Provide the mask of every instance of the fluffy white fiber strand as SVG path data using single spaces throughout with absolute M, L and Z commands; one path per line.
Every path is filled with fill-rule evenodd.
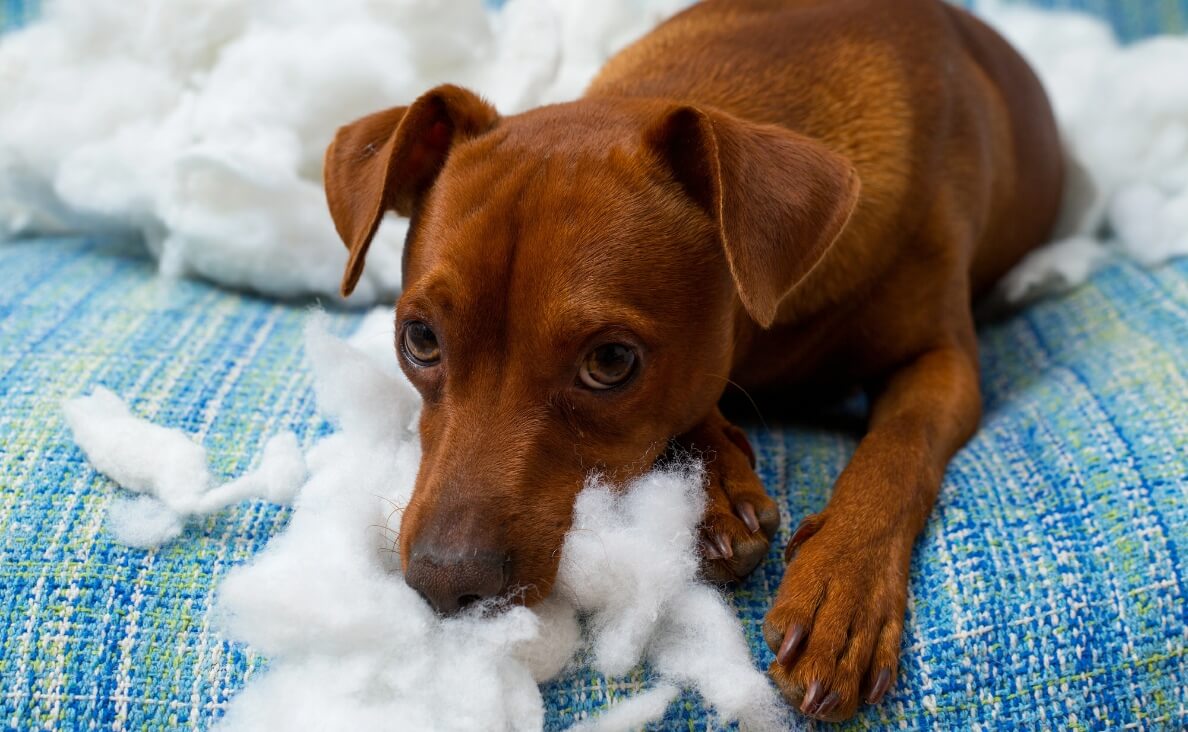
M 108 526 L 122 543 L 144 548 L 152 548 L 179 535 L 189 517 L 207 515 L 251 496 L 279 503 L 288 503 L 306 478 L 306 466 L 294 434 L 285 432 L 267 441 L 257 468 L 237 479 L 213 488 L 204 449 L 179 430 L 160 427 L 133 416 L 123 402 L 110 391 L 101 387 L 88 396 L 66 402 L 63 410 L 76 441 L 97 469 L 131 491 L 143 494 L 140 498 L 116 498 L 109 512 Z
M 593 475 L 577 500 L 573 531 L 566 536 L 555 593 L 541 606 L 442 619 L 403 581 L 395 548 L 400 509 L 409 500 L 419 461 L 416 421 L 420 397 L 394 366 L 391 309 L 379 309 L 366 319 L 349 343 L 334 337 L 315 319 L 307 333 L 307 354 L 314 369 L 319 407 L 340 429 L 312 446 L 303 459 L 291 433 L 268 443 L 258 469 L 222 487 L 211 488 L 204 450 L 183 434 L 134 417 L 117 397 L 104 389 L 66 404 L 69 424 L 92 465 L 141 497 L 114 503 L 109 523 L 120 539 L 146 547 L 177 536 L 186 518 L 252 495 L 274 501 L 295 495 L 290 523 L 250 564 L 233 569 L 219 587 L 216 614 L 223 632 L 268 656 L 271 667 L 232 700 L 222 726 L 236 730 L 332 728 L 336 729 L 535 730 L 543 726 L 543 701 L 537 684 L 569 668 L 582 648 L 596 669 L 614 677 L 646 662 L 658 675 L 654 686 L 583 725 L 594 730 L 630 729 L 661 717 L 681 688 L 694 688 L 722 718 L 743 720 L 753 729 L 783 729 L 788 724 L 773 687 L 756 667 L 735 615 L 719 592 L 697 580 L 696 532 L 705 503 L 700 465 L 690 464 L 652 472 L 627 487 L 612 487 Z
M 511 0 L 499 11 L 480 0 L 111 0 L 58 0 L 47 4 L 45 18 L 0 40 L 0 88 L 5 89 L 0 124 L 0 235 L 100 227 L 141 233 L 165 273 L 199 275 L 222 283 L 282 296 L 313 294 L 335 297 L 345 257 L 326 210 L 320 184 L 322 154 L 337 126 L 368 112 L 409 101 L 439 82 L 473 86 L 507 112 L 576 97 L 608 56 L 689 0 Z M 1105 24 L 1086 16 L 1040 12 L 987 1 L 980 10 L 1030 57 L 1051 92 L 1078 177 L 1059 239 L 1076 238 L 1032 257 L 1003 284 L 1002 293 L 1015 301 L 1080 282 L 1113 252 L 1123 252 L 1148 265 L 1188 251 L 1188 40 L 1163 38 L 1122 47 Z M 407 223 L 392 217 L 382 228 L 355 296 L 359 302 L 387 300 L 399 287 L 399 252 Z

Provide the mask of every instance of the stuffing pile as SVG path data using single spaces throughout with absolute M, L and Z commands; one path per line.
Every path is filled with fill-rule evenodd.
M 276 296 L 320 295 L 335 298 L 346 255 L 328 215 L 321 184 L 322 156 L 337 127 L 380 108 L 406 103 L 438 83 L 453 82 L 482 90 L 504 113 L 576 96 L 608 55 L 684 4 L 684 0 L 512 0 L 497 12 L 480 0 L 164 0 L 60 0 L 46 4 L 44 19 L 0 40 L 0 88 L 5 89 L 0 125 L 0 237 L 77 230 L 112 230 L 139 234 L 166 275 L 194 275 Z M 359 302 L 388 301 L 399 288 L 401 246 L 407 222 L 393 218 L 380 231 L 355 295 Z
M 700 467 L 694 463 L 658 470 L 619 490 L 592 478 L 576 502 L 574 527 L 564 543 L 557 587 L 543 606 L 495 612 L 483 607 L 461 617 L 442 620 L 402 579 L 396 545 L 400 508 L 409 500 L 420 457 L 415 425 L 420 397 L 394 366 L 391 310 L 367 318 L 350 344 L 328 334 L 316 318 L 307 333 L 307 354 L 315 372 L 319 406 L 340 428 L 302 454 L 292 433 L 269 440 L 256 470 L 220 487 L 212 485 L 204 450 L 182 433 L 135 418 L 115 395 L 105 390 L 66 403 L 64 411 L 76 439 L 93 466 L 140 497 L 114 499 L 107 524 L 119 540 L 147 548 L 177 537 L 189 517 L 207 514 L 250 496 L 294 505 L 291 522 L 250 564 L 234 569 L 219 586 L 216 614 L 225 635 L 247 643 L 270 658 L 270 668 L 233 699 L 222 724 L 226 729 L 540 729 L 544 719 L 539 685 L 584 658 L 610 677 L 626 674 L 643 661 L 654 671 L 655 685 L 590 723 L 596 729 L 630 729 L 660 717 L 682 688 L 696 689 L 722 719 L 743 720 L 753 729 L 784 729 L 783 709 L 774 690 L 753 659 L 735 614 L 720 593 L 697 579 L 697 527 L 705 505 Z
M 1122 47 L 1106 23 L 1083 14 L 1045 12 L 997 2 L 983 2 L 982 15 L 1024 53 L 1044 82 L 1059 122 L 1067 153 L 1067 186 L 1062 220 L 1053 242 L 1025 258 L 1000 285 L 1000 293 L 1008 302 L 1019 303 L 1078 285 L 1111 258 L 1123 256 L 1149 267 L 1188 253 L 1188 73 L 1188 37 L 1160 37 Z
M 40 232 L 109 229 L 139 234 L 165 274 L 188 274 L 277 296 L 319 295 L 334 298 L 346 257 L 326 210 L 320 185 L 322 155 L 336 127 L 366 113 L 409 101 L 438 83 L 453 82 L 476 88 L 505 113 L 576 97 L 608 56 L 689 0 L 509 0 L 496 10 L 482 0 L 251 0 L 59 0 L 47 6 L 44 20 L 0 40 L 0 82 L 6 107 L 0 117 L 0 237 Z M 1082 281 L 1113 253 L 1122 252 L 1148 265 L 1188 251 L 1188 65 L 1188 40 L 1164 38 L 1121 47 L 1106 24 L 1088 17 L 1015 8 L 986 0 L 980 11 L 1030 57 L 1055 101 L 1076 179 L 1058 242 L 1028 259 L 1006 282 L 1001 293 L 1014 302 Z M 400 251 L 407 222 L 392 217 L 381 229 L 356 294 L 357 302 L 387 302 L 399 288 Z

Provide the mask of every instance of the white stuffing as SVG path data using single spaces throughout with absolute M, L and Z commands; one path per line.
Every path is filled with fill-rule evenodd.
M 1106 23 L 1086 15 L 1068 12 L 1044 12 L 994 0 L 982 0 L 979 11 L 1025 54 L 1043 81 L 1054 106 L 1069 160 L 1069 181 L 1061 222 L 1052 244 L 1027 258 L 1001 282 L 999 291 L 1009 302 L 1022 302 L 1080 284 L 1105 262 L 1122 255 L 1149 267 L 1188 254 L 1188 72 L 1188 37 L 1160 37 L 1122 46 Z
M 87 454 L 96 468 L 129 490 L 153 495 L 163 504 L 176 512 L 187 512 L 193 508 L 209 483 L 205 449 L 191 440 L 181 431 L 157 426 L 133 416 L 123 402 L 109 390 L 100 387 L 89 396 L 67 402 L 64 406 L 65 415 L 76 441 Z
M 1111 259 L 1111 251 L 1103 240 L 1087 236 L 1069 236 L 1055 241 L 1026 255 L 1023 259 L 997 286 L 997 293 L 1006 303 L 1018 303 L 1032 300 L 1044 295 L 1068 290 L 1085 281 L 1106 262 Z
M 0 237 L 33 232 L 108 229 L 137 232 L 167 275 L 191 274 L 277 296 L 312 294 L 335 297 L 346 256 L 329 217 L 321 186 L 321 159 L 336 127 L 382 107 L 405 104 L 438 83 L 449 81 L 479 88 L 506 112 L 577 95 L 607 55 L 683 4 L 686 0 L 513 0 L 500 12 L 490 11 L 483 0 L 344 0 L 332 3 L 310 0 L 59 0 L 46 4 L 44 17 L 27 28 L 0 38 L 0 88 L 5 89 L 0 125 Z M 388 300 L 399 288 L 401 246 L 407 222 L 390 217 L 373 245 L 355 297 L 360 303 Z
M 133 416 L 124 403 L 112 392 L 101 387 L 88 396 L 68 401 L 63 405 L 67 423 L 94 467 L 127 489 L 144 495 L 136 499 L 122 498 L 113 501 L 109 511 L 108 526 L 121 542 L 147 549 L 179 536 L 187 519 L 210 514 L 251 496 L 282 504 L 289 503 L 304 481 L 307 473 L 304 458 L 293 433 L 280 434 L 267 441 L 257 469 L 223 485 L 213 488 L 204 449 L 179 430 L 164 428 Z
M 784 708 L 766 676 L 757 669 L 735 614 L 720 593 L 697 579 L 697 529 L 705 503 L 700 465 L 691 464 L 655 471 L 624 487 L 613 487 L 592 475 L 575 506 L 574 530 L 566 536 L 555 591 L 540 607 L 491 612 L 489 607 L 456 618 L 440 619 L 420 596 L 403 582 L 395 549 L 401 509 L 410 497 L 420 459 L 416 425 L 420 397 L 394 365 L 391 309 L 377 309 L 348 342 L 330 335 L 316 318 L 307 332 L 307 353 L 314 370 L 319 407 L 340 429 L 312 446 L 303 460 L 291 434 L 270 441 L 255 472 L 211 490 L 203 449 L 181 433 L 139 420 L 106 389 L 67 403 L 68 422 L 92 465 L 141 497 L 113 501 L 108 524 L 118 539 L 142 547 L 176 537 L 185 518 L 250 496 L 276 501 L 295 495 L 290 523 L 250 564 L 233 569 L 219 586 L 216 615 L 223 632 L 268 656 L 271 666 L 232 700 L 221 726 L 230 730 L 305 729 L 540 730 L 545 712 L 538 684 L 570 668 L 583 648 L 596 669 L 614 677 L 646 662 L 656 674 L 655 686 L 582 723 L 584 729 L 629 729 L 660 718 L 681 688 L 695 689 L 723 720 L 740 720 L 755 730 L 787 728 Z M 307 480 L 294 468 L 307 462 Z
M 154 548 L 172 540 L 181 534 L 184 529 L 184 522 L 181 516 L 161 501 L 147 496 L 141 496 L 136 498 L 118 497 L 112 500 L 108 508 L 106 526 L 118 542 L 137 548 Z
M 471 85 L 506 113 L 577 96 L 608 56 L 690 0 L 511 0 L 495 11 L 480 0 L 346 0 L 332 4 L 315 0 L 58 0 L 47 5 L 44 19 L 0 40 L 0 88 L 4 89 L 4 113 L 0 115 L 0 237 L 32 232 L 105 228 L 139 233 L 165 274 L 190 274 L 283 297 L 310 294 L 335 297 L 346 255 L 333 229 L 321 191 L 321 156 L 337 126 L 382 107 L 407 103 L 439 82 Z M 1085 173 L 1070 198 L 1060 239 L 1073 235 L 1097 246 L 1061 247 L 1027 262 L 1004 284 L 1003 293 L 1015 301 L 1079 282 L 1113 249 L 1151 265 L 1188 252 L 1188 73 L 1188 40 L 1164 38 L 1121 47 L 1105 24 L 1086 16 L 1029 10 L 986 0 L 980 10 L 1030 57 L 1051 92 L 1074 165 Z M 390 216 L 375 243 L 355 296 L 358 302 L 388 301 L 399 288 L 400 251 L 407 222 Z
M 733 613 L 716 590 L 697 581 L 697 527 L 704 512 L 705 497 L 699 468 L 675 472 L 654 472 L 638 481 L 624 495 L 593 478 L 576 500 L 573 530 L 567 535 L 555 594 L 571 602 L 589 621 L 594 668 L 609 676 L 624 675 L 644 657 L 661 678 L 696 689 L 724 718 L 742 720 L 756 729 L 780 728 L 780 709 L 775 692 L 755 666 Z
M 673 684 L 659 684 L 616 704 L 608 710 L 591 719 L 575 725 L 571 728 L 571 732 L 629 732 L 643 728 L 650 721 L 661 718 L 667 708 L 678 696 L 680 689 Z

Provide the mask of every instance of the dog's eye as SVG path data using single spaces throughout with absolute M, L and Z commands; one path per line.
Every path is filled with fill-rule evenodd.
M 440 348 L 435 333 L 425 323 L 418 321 L 411 321 L 404 326 L 402 339 L 403 349 L 408 359 L 418 366 L 431 366 L 440 361 Z
M 597 347 L 588 354 L 579 372 L 580 381 L 590 389 L 603 390 L 614 387 L 626 382 L 634 373 L 636 362 L 636 352 L 630 347 L 622 344 L 612 343 Z

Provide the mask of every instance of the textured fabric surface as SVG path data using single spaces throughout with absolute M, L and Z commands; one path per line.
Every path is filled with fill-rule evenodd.
M 21 27 L 33 19 L 37 14 L 40 8 L 40 0 L 0 0 L 0 32 Z
M 1161 33 L 1180 33 L 1188 29 L 1188 1 L 1184 0 L 1025 0 L 1022 4 L 1048 8 L 1086 11 L 1107 19 L 1113 24 L 1121 39 L 1132 40 Z M 960 4 L 969 6 L 976 4 L 976 0 L 962 0 Z
M 953 463 L 932 520 L 916 551 L 899 686 L 882 706 L 862 713 L 851 726 L 1094 728 L 1109 722 L 1149 729 L 1184 727 L 1187 718 L 1184 556 L 1188 556 L 1188 454 L 1188 261 L 1149 272 L 1121 264 L 1084 288 L 983 329 L 986 411 L 983 430 Z M 0 247 L 0 695 L 0 721 L 13 728 L 205 728 L 263 659 L 213 633 L 208 610 L 217 582 L 233 564 L 250 558 L 286 520 L 287 511 L 252 502 L 198 524 L 162 551 L 146 552 L 115 545 L 103 527 L 105 507 L 116 489 L 87 465 L 63 425 L 59 401 L 103 384 L 126 398 L 138 414 L 201 436 L 219 472 L 232 476 L 247 468 L 268 436 L 290 427 L 306 442 L 329 427 L 316 417 L 299 335 L 309 309 L 230 294 L 200 283 L 161 281 L 131 245 L 104 240 L 17 241 Z M 786 509 L 779 547 L 800 517 L 821 508 L 855 441 L 852 433 L 774 425 L 751 430 L 764 480 Z M 611 681 L 584 670 L 547 686 L 548 724 L 556 729 L 648 684 L 646 673 Z M 758 629 L 782 570 L 777 551 L 733 597 L 759 664 L 771 661 Z M 699 727 L 703 712 L 691 696 L 671 708 L 665 727 Z M 341 312 L 332 321 L 345 332 L 358 317 Z
M 982 329 L 986 415 L 981 433 L 955 460 L 913 563 L 909 612 L 898 686 L 882 706 L 859 714 L 850 728 L 1095 728 L 1182 729 L 1188 726 L 1188 630 L 1183 562 L 1188 545 L 1188 261 L 1149 272 L 1119 264 L 1074 293 Z M 207 727 L 264 659 L 212 632 L 209 608 L 218 581 L 230 567 L 251 557 L 287 519 L 287 511 L 255 501 L 190 527 L 181 539 L 157 552 L 144 552 L 113 544 L 102 523 L 114 487 L 87 466 L 63 425 L 59 401 L 103 384 L 127 399 L 137 414 L 199 435 L 223 476 L 243 472 L 271 434 L 293 428 L 305 443 L 330 428 L 316 414 L 299 336 L 309 308 L 227 293 L 199 283 L 160 281 L 134 244 L 84 239 L 0 244 L 0 727 L 15 729 L 191 729 Z M 774 424 L 751 429 L 764 480 L 786 509 L 778 548 L 801 516 L 820 509 L 855 443 L 849 432 Z M 649 683 L 643 670 L 626 679 L 608 680 L 585 670 L 547 686 L 548 726 L 557 729 Z M 1037 4 L 1097 8 L 1127 37 L 1184 28 L 1188 0 L 1072 1 Z M 771 661 L 758 629 L 782 570 L 776 551 L 733 597 L 760 666 Z M 707 724 L 697 700 L 687 696 L 670 710 L 664 728 L 695 729 Z M 34 15 L 36 1 L 0 0 L 0 27 L 19 25 Z M 331 320 L 345 332 L 358 316 L 338 312 Z

